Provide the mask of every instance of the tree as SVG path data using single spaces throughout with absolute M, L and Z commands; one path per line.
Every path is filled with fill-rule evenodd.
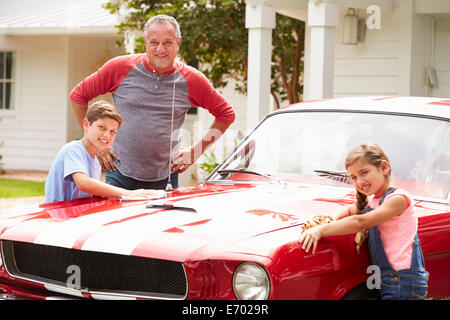
M 280 15 L 277 15 L 277 19 L 276 28 L 273 33 L 272 72 L 272 76 L 271 93 L 278 107 L 280 106 L 280 99 L 289 101 L 289 103 L 299 102 L 303 91 L 303 84 L 301 80 L 303 75 L 303 64 L 305 29 L 304 22 Z
M 125 9 L 128 13 L 117 27 L 120 33 L 124 35 L 126 31 L 142 30 L 148 18 L 157 14 L 165 14 L 175 16 L 181 26 L 183 39 L 180 50 L 180 57 L 188 63 L 202 71 L 210 80 L 217 89 L 226 86 L 230 79 L 234 79 L 236 84 L 235 90 L 245 94 L 247 88 L 248 32 L 245 28 L 245 0 L 239 0 L 174 0 L 164 1 L 146 0 L 111 0 L 103 6 L 113 14 Z M 273 37 L 272 76 L 271 92 L 278 109 L 282 100 L 287 100 L 291 103 L 299 102 L 302 91 L 301 79 L 303 68 L 302 60 L 304 43 L 304 23 L 300 21 L 279 15 L 277 15 L 277 24 Z M 136 52 L 145 52 L 145 47 L 143 37 L 138 37 L 136 41 Z

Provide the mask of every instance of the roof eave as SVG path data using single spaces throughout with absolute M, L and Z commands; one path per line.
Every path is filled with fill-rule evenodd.
M 118 35 L 118 30 L 114 26 L 86 27 L 22 27 L 9 27 L 5 28 L 0 26 L 0 34 L 5 35 L 68 35 L 91 34 L 114 35 Z

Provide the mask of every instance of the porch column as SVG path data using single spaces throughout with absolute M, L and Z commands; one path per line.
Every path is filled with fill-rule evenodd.
M 273 7 L 267 6 L 259 3 L 253 4 L 249 0 L 246 6 L 246 20 L 245 27 L 249 29 L 248 52 L 248 77 L 247 100 L 247 130 L 253 129 L 263 117 L 271 111 L 270 106 L 271 63 L 272 43 L 272 31 L 275 27 L 275 11 Z
M 310 100 L 333 97 L 334 93 L 334 62 L 335 40 L 335 32 L 339 17 L 339 9 L 337 4 L 332 2 L 326 2 L 326 0 L 311 0 L 308 4 L 308 14 L 307 27 L 309 28 L 307 36 L 307 55 L 305 55 L 304 101 Z

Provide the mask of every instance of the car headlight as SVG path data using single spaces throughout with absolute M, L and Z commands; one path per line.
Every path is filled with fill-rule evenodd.
M 240 300 L 262 300 L 267 299 L 270 292 L 270 281 L 267 273 L 263 267 L 255 263 L 245 262 L 238 266 L 234 273 L 233 280 L 233 289 L 236 297 Z

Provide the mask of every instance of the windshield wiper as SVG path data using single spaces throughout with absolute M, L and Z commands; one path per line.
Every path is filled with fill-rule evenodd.
M 352 182 L 350 178 L 347 173 L 348 172 L 343 171 L 323 170 L 315 170 L 313 171 L 319 175 L 319 176 L 331 179 L 339 182 L 343 182 L 348 184 L 352 184 Z
M 283 181 L 272 176 L 268 174 L 260 173 L 256 171 L 250 170 L 248 170 L 244 168 L 240 169 L 223 169 L 216 171 L 221 175 L 229 173 L 242 173 L 255 175 L 264 177 L 268 179 L 270 182 L 275 181 L 280 184 L 285 185 L 287 184 Z

